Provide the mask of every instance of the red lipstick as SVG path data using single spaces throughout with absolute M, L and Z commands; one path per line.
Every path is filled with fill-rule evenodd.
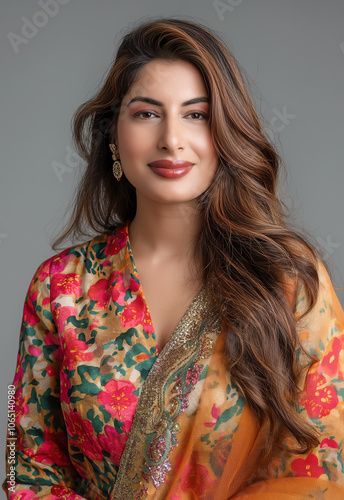
M 169 178 L 178 178 L 183 176 L 187 174 L 191 169 L 193 165 L 191 162 L 180 160 L 170 161 L 172 160 L 156 160 L 147 165 L 149 165 L 153 172 L 162 177 Z

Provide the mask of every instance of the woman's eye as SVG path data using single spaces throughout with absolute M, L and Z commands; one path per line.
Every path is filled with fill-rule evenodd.
M 142 115 L 151 115 L 156 116 L 153 112 L 145 111 L 140 111 L 136 113 L 135 112 L 134 117 L 142 117 L 145 119 L 151 118 L 149 117 L 144 117 Z
M 151 118 L 152 117 L 157 116 L 154 112 L 146 111 L 138 111 L 132 116 L 142 118 L 146 120 Z M 195 118 L 193 119 L 196 121 L 208 120 L 208 115 L 204 113 L 200 112 L 194 112 L 187 115 L 186 114 L 187 117 L 191 116 Z
M 193 112 L 195 113 L 191 113 L 188 115 L 186 116 L 196 116 L 196 121 L 199 121 L 204 119 L 208 119 L 208 115 L 204 113 L 198 112 Z M 200 117 L 202 118 L 199 118 Z

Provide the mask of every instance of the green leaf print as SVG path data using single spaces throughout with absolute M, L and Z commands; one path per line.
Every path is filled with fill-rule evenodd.
M 53 361 L 50 357 L 50 356 L 53 352 L 59 348 L 59 346 L 51 344 L 51 345 L 44 344 L 42 349 L 44 356 L 47 360 L 52 361 Z
M 44 442 L 43 434 L 42 430 L 36 427 L 33 426 L 26 432 L 34 438 L 35 443 L 39 446 Z
M 95 410 L 91 409 L 86 413 L 87 418 L 92 422 L 92 425 L 96 433 L 98 433 L 102 432 L 103 427 L 103 423 L 101 421 L 99 417 L 99 415 L 94 416 L 94 411 Z
M 126 353 L 124 357 L 124 362 L 125 364 L 128 368 L 135 365 L 138 362 L 132 358 L 136 356 L 143 353 L 152 356 L 156 350 L 157 349 L 153 348 L 153 351 L 149 352 L 145 346 L 139 343 L 135 344 L 134 344 L 132 348 L 127 352 Z M 137 364 L 140 365 L 141 363 Z
M 68 321 L 74 325 L 75 327 L 85 329 L 83 328 L 87 328 L 89 323 L 89 318 L 87 318 L 79 320 L 74 316 L 69 316 L 68 319 Z
M 244 404 L 244 399 L 241 395 L 237 400 L 236 404 L 224 411 L 218 418 L 214 427 L 214 430 L 217 430 L 221 424 L 228 421 L 236 415 L 241 413 L 242 408 Z
M 111 345 L 116 345 L 119 351 L 123 350 L 123 344 L 124 340 L 129 346 L 132 346 L 132 338 L 134 334 L 138 339 L 138 333 L 136 329 L 135 328 L 131 328 L 126 331 L 120 334 L 116 339 L 104 344 L 104 349 L 106 349 Z
M 52 323 L 53 323 L 53 318 L 51 312 L 45 309 L 44 311 L 43 309 L 43 314 L 46 318 L 47 319 Z
M 104 249 L 106 248 L 107 242 L 105 241 L 106 242 L 101 242 L 96 244 L 92 246 L 92 248 L 96 255 L 97 259 L 103 259 L 105 258 Z

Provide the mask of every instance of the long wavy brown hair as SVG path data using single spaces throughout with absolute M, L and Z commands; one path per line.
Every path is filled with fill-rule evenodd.
M 264 443 L 262 452 L 267 457 L 286 435 L 293 436 L 295 444 L 293 452 L 304 453 L 319 443 L 316 429 L 297 411 L 299 371 L 296 361 L 296 351 L 301 348 L 293 312 L 284 292 L 285 276 L 298 279 L 304 285 L 308 307 L 300 319 L 314 306 L 318 295 L 319 281 L 316 263 L 321 254 L 300 231 L 291 228 L 286 222 L 288 211 L 276 192 L 281 157 L 266 136 L 248 91 L 244 72 L 219 35 L 200 23 L 174 17 L 151 19 L 140 23 L 123 36 L 114 61 L 100 90 L 76 110 L 72 123 L 73 138 L 78 152 L 87 165 L 74 202 L 74 208 L 69 222 L 53 245 L 54 249 L 69 237 L 85 236 L 90 230 L 97 233 L 113 233 L 123 222 L 132 221 L 136 212 L 136 190 L 123 174 L 120 183 L 114 180 L 112 172 L 113 162 L 109 145 L 115 134 L 121 102 L 138 72 L 146 63 L 157 58 L 189 61 L 200 71 L 211 99 L 209 123 L 219 162 L 212 184 L 198 199 L 198 208 L 204 222 L 195 245 L 195 257 L 202 265 L 204 279 L 208 283 L 226 331 L 226 354 L 232 379 L 260 422 L 268 421 L 270 425 L 269 437 Z

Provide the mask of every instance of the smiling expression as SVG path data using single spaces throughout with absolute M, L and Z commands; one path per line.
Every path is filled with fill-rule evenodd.
M 146 64 L 140 71 L 122 101 L 117 126 L 117 132 L 114 141 L 117 145 L 123 171 L 128 180 L 136 189 L 137 195 L 145 196 L 158 202 L 180 202 L 193 200 L 205 191 L 211 183 L 218 164 L 218 159 L 213 143 L 209 123 L 210 102 L 203 79 L 198 69 L 190 63 L 182 60 L 172 61 L 156 59 Z M 152 168 L 148 165 L 159 160 L 181 160 L 192 164 L 182 172 L 179 168 L 175 175 L 163 176 L 166 170 Z

